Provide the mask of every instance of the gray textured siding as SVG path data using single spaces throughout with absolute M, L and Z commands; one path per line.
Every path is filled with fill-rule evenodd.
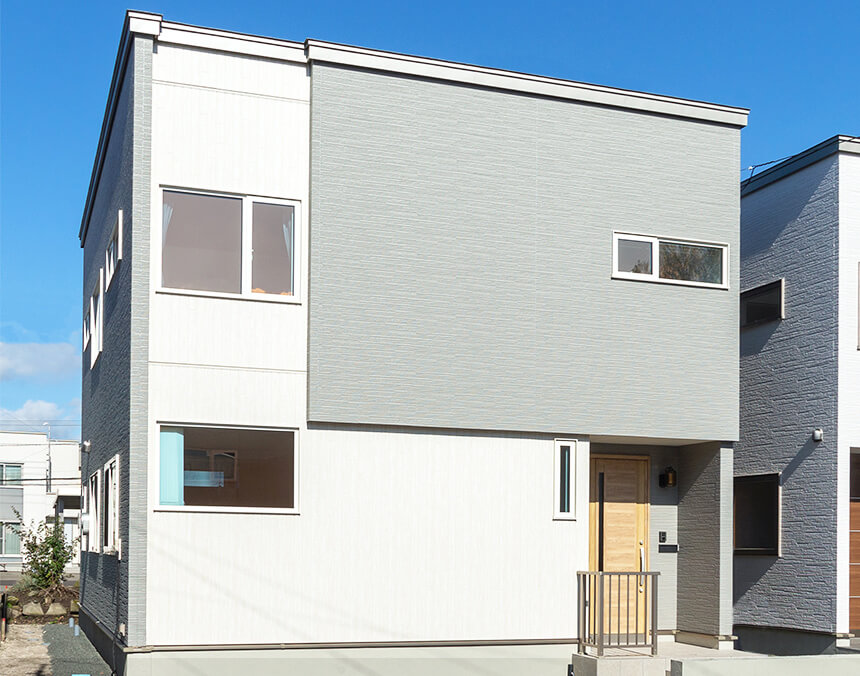
M 838 164 L 834 155 L 742 198 L 742 289 L 785 277 L 785 319 L 741 331 L 741 439 L 735 453 L 735 475 L 782 472 L 782 557 L 735 557 L 735 619 L 737 623 L 835 632 L 837 595 L 836 579 L 837 551 L 836 505 L 837 455 L 837 282 Z M 815 426 L 828 430 L 823 443 L 813 443 L 810 436 Z
M 144 627 L 141 618 L 142 592 L 132 598 L 137 605 L 130 611 L 129 577 L 133 575 L 138 586 L 141 568 L 145 564 L 145 525 L 145 494 L 142 503 L 140 492 L 145 485 L 145 467 L 140 460 L 130 458 L 130 434 L 139 446 L 139 422 L 141 402 L 139 352 L 132 353 L 132 327 L 138 336 L 137 342 L 146 337 L 145 325 L 141 330 L 139 315 L 147 307 L 139 308 L 132 314 L 133 285 L 140 285 L 140 275 L 148 274 L 149 258 L 140 251 L 146 246 L 148 227 L 143 227 L 140 190 L 149 195 L 148 170 L 142 175 L 139 164 L 143 144 L 149 139 L 137 134 L 146 111 L 137 110 L 149 99 L 152 46 L 151 39 L 135 38 L 128 61 L 84 244 L 84 314 L 104 263 L 106 251 L 120 208 L 124 215 L 123 258 L 104 298 L 104 349 L 94 367 L 90 368 L 89 348 L 84 354 L 82 373 L 82 439 L 91 441 L 90 452 L 82 456 L 82 477 L 84 481 L 114 455 L 120 455 L 120 532 L 124 554 L 121 562 L 114 556 L 83 552 L 81 566 L 81 595 L 83 608 L 112 632 L 122 622 L 129 627 L 128 644 L 142 641 Z M 141 457 L 146 458 L 145 445 Z
M 723 126 L 385 74 L 314 64 L 312 68 L 311 251 L 309 372 L 309 419 L 319 421 L 727 440 L 737 439 L 737 294 L 739 130 Z M 731 246 L 731 291 L 611 280 L 612 230 L 726 242 Z
M 733 455 L 731 444 L 712 443 L 683 447 L 679 455 L 678 480 L 679 507 L 678 511 L 679 535 L 677 615 L 679 630 L 714 635 L 730 635 L 732 630 L 732 540 L 733 490 Z

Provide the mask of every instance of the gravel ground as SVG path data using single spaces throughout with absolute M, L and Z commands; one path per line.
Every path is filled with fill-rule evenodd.
M 0 644 L 0 673 L 4 676 L 51 676 L 50 659 L 47 646 L 42 637 L 43 627 L 38 625 L 11 624 L 6 641 Z
M 110 676 L 111 671 L 95 650 L 82 632 L 76 638 L 67 623 L 43 625 L 12 624 L 6 641 L 0 644 L 0 676 L 72 676 L 72 674 L 85 674 L 89 676 Z
M 74 674 L 85 674 L 91 676 L 110 676 L 111 672 L 109 667 L 100 656 L 82 631 L 76 638 L 73 630 L 66 624 L 50 624 L 44 626 L 43 640 L 47 645 L 47 652 L 50 657 L 51 676 L 70 676 Z

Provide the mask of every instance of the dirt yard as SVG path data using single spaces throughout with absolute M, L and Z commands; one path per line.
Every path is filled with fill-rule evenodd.
M 4 676 L 52 676 L 48 647 L 43 638 L 43 626 L 28 624 L 12 624 L 9 628 L 6 641 L 0 644 L 0 673 Z

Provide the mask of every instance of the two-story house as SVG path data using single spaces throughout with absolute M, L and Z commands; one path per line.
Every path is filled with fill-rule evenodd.
M 858 267 L 860 263 L 860 142 L 856 137 L 836 136 L 796 155 L 743 182 L 741 228 L 741 438 L 736 450 L 735 621 L 742 648 L 772 653 L 830 652 L 851 633 L 860 633 L 860 339 L 858 320 Z
M 641 643 L 661 634 L 711 646 L 730 644 L 732 628 L 732 448 L 738 437 L 739 144 L 745 109 L 317 41 L 295 42 L 172 23 L 155 14 L 129 12 L 124 26 L 80 232 L 84 256 L 83 463 L 90 520 L 82 567 L 81 624 L 109 662 L 131 673 L 267 673 L 312 647 L 329 649 L 314 674 L 364 668 L 387 649 L 398 659 L 374 663 L 373 673 L 403 673 L 404 659 L 453 646 L 562 646 L 596 638 L 597 579 L 604 593 L 602 612 Z M 461 673 L 470 663 L 451 659 L 444 673 Z

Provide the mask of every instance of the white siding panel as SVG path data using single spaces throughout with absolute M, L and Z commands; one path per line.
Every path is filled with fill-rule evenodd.
M 210 190 L 222 190 L 281 198 L 304 199 L 308 177 L 308 103 L 302 101 L 249 95 L 223 90 L 196 88 L 176 84 L 153 83 L 153 141 L 156 166 L 155 179 L 159 184 Z
M 838 440 L 837 515 L 838 530 L 837 565 L 837 632 L 848 632 L 849 628 L 849 564 L 849 485 L 851 448 L 860 448 L 860 338 L 860 318 L 858 312 L 860 285 L 860 156 L 843 153 L 839 155 L 839 260 L 838 419 L 839 425 Z
M 199 367 L 184 365 L 150 364 L 150 390 L 152 394 L 151 417 L 152 421 L 230 425 L 299 427 L 303 423 L 305 407 L 305 373 L 250 369 Z M 152 475 L 157 490 L 157 472 Z M 156 436 L 153 448 L 158 449 Z
M 196 297 L 168 294 L 156 294 L 152 307 L 152 337 L 150 356 L 152 361 L 240 367 L 306 371 L 307 347 L 306 311 L 304 306 L 259 301 Z
M 587 567 L 587 520 L 552 521 L 553 439 L 508 435 L 319 429 L 300 433 L 301 515 L 256 515 L 153 513 L 150 535 L 150 569 L 160 571 L 149 587 L 148 639 L 154 644 L 244 643 L 559 638 L 576 636 L 575 572 Z M 577 461 L 577 512 L 588 514 L 588 443 L 579 443 Z
M 297 99 L 309 101 L 309 82 L 306 65 L 288 63 L 259 57 L 239 55 L 175 45 L 158 44 L 153 64 L 153 80 L 163 82 L 170 82 L 268 96 Z

